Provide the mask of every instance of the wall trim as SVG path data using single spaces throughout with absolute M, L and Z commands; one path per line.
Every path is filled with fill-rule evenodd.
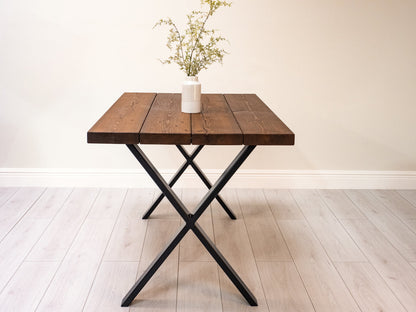
M 301 188 L 344 189 L 416 189 L 416 171 L 351 171 L 329 170 L 246 170 L 242 169 L 236 173 L 227 186 L 235 188 L 275 188 L 294 189 Z M 108 169 L 56 169 L 24 168 L 0 168 L 0 187 L 11 186 L 17 187 L 28 186 L 59 187 L 154 187 L 155 185 L 143 170 L 131 169 L 114 170 Z M 178 187 L 203 187 L 202 183 L 194 172 L 187 170 L 178 182 Z M 211 181 L 215 181 L 223 170 L 206 170 L 205 172 Z M 168 178 L 175 172 L 171 170 L 161 170 L 162 174 Z

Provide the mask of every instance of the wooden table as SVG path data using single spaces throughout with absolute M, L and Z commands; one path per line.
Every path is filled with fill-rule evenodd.
M 201 99 L 202 103 L 202 112 L 197 114 L 186 114 L 181 112 L 180 106 L 181 98 L 180 94 L 124 93 L 96 123 L 88 132 L 88 143 L 125 144 L 161 190 L 162 193 L 143 216 L 146 220 L 165 196 L 181 216 L 185 222 L 176 235 L 150 265 L 122 300 L 122 306 L 129 305 L 189 230 L 193 232 L 243 295 L 250 305 L 257 306 L 256 298 L 198 224 L 197 220 L 213 200 L 217 199 L 231 219 L 235 219 L 235 215 L 218 194 L 257 145 L 294 145 L 294 133 L 254 94 L 203 94 Z M 243 145 L 242 149 L 213 186 L 194 160 L 204 145 Z M 186 160 L 168 184 L 137 144 L 171 144 L 176 146 Z M 188 166 L 192 167 L 209 190 L 193 212 L 189 211 L 173 191 L 172 187 L 184 172 Z M 190 155 L 181 145 L 198 145 Z

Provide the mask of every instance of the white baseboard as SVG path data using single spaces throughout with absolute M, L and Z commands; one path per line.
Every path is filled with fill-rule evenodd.
M 314 171 L 296 170 L 238 170 L 226 187 L 241 188 L 282 188 L 287 189 L 306 188 L 339 189 L 416 189 L 416 171 L 324 171 L 318 170 Z M 114 170 L 104 169 L 100 170 L 76 169 L 50 169 L 22 168 L 0 168 L 0 186 L 19 186 L 68 187 L 156 187 L 153 182 L 143 170 Z M 185 172 L 177 184 L 180 187 L 200 187 L 204 186 L 195 173 L 190 170 Z M 211 181 L 215 181 L 221 174 L 222 170 L 206 170 L 205 172 Z M 166 170 L 161 172 L 166 178 L 170 178 L 175 171 Z

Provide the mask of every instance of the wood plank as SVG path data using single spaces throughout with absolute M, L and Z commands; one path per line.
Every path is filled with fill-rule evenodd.
M 239 189 L 237 193 L 247 229 L 256 261 L 293 261 L 290 255 L 281 233 L 275 222 L 263 193 L 262 190 Z
M 343 190 L 330 190 L 324 189 L 326 190 L 317 190 L 325 202 L 326 204 L 338 219 L 361 219 L 365 218 L 361 211 L 356 207 Z
M 98 189 L 79 188 L 74 190 L 61 209 L 45 231 L 28 256 L 28 261 L 59 261 L 63 259 L 78 231 L 92 206 L 93 203 L 98 194 Z
M 300 220 L 304 219 L 304 217 L 298 206 L 296 202 L 293 198 L 289 190 L 264 189 L 263 191 L 274 217 L 277 220 L 294 220 L 298 219 Z
M 411 266 L 399 253 L 376 227 L 369 220 L 342 220 L 343 224 L 360 248 L 364 252 L 371 263 L 400 301 L 408 311 L 416 311 L 416 271 Z
M 255 94 L 226 94 L 225 97 L 243 133 L 245 145 L 294 145 L 294 134 Z
M 120 211 L 120 216 L 123 217 L 137 220 L 141 218 L 143 213 L 147 210 L 151 203 L 156 190 L 152 188 L 133 188 L 128 190 L 123 204 Z
M 139 133 L 143 123 L 156 95 L 155 93 L 124 93 L 96 123 L 87 133 L 87 139 L 88 143 L 138 144 L 139 142 Z
M 214 230 L 216 245 L 224 256 L 254 295 L 257 299 L 258 303 L 257 307 L 250 306 L 238 290 L 221 269 L 219 269 L 220 282 L 223 310 L 233 312 L 247 311 L 258 312 L 269 311 L 265 298 L 253 253 L 250 246 L 250 242 L 243 219 L 231 220 L 223 218 L 214 218 Z M 237 203 L 230 202 L 233 206 Z
M 301 209 L 313 231 L 330 257 L 332 261 L 366 261 L 365 257 L 345 230 L 326 205 L 316 190 L 292 190 L 291 193 Z
M 154 190 L 130 189 L 127 194 L 108 245 L 104 257 L 104 261 L 139 261 L 143 246 L 147 227 L 147 221 L 142 219 L 137 215 L 141 215 L 147 207 L 152 202 Z
M 127 189 L 111 188 L 106 189 L 101 189 L 100 195 L 97 198 L 93 206 L 88 214 L 88 218 L 103 219 L 117 219 L 118 215 L 123 202 L 126 195 Z
M 404 312 L 406 311 L 396 297 L 370 263 L 340 263 L 334 263 L 337 269 L 362 311 L 371 312 L 387 311 Z
M 23 261 L 33 246 L 42 234 L 49 223 L 49 220 L 45 219 L 25 219 L 18 223 L 3 240 L 0 244 L 0 290 L 4 287 Z
M 358 307 L 326 253 L 316 238 L 306 222 L 301 220 L 283 220 L 278 222 L 300 275 L 308 292 L 315 309 L 317 312 L 326 311 L 331 312 L 335 311 L 339 312 L 344 311 L 359 311 Z
M 372 190 L 372 194 L 389 209 L 394 214 L 403 220 L 412 219 L 416 219 L 416 207 L 412 205 L 409 201 L 402 197 L 400 194 L 393 190 Z
M 181 94 L 161 94 L 157 94 L 157 95 L 140 132 L 140 143 L 147 144 L 191 144 L 191 114 L 186 114 L 181 112 Z
M 71 190 L 67 189 L 56 189 L 52 188 L 45 191 L 37 201 L 33 204 L 31 208 L 8 234 L 0 244 L 0 270 L 3 274 L 0 274 L 0 289 L 4 286 L 20 265 L 34 245 L 38 240 L 49 224 L 56 213 L 62 206 Z
M 241 130 L 236 121 L 223 95 L 219 94 L 203 94 L 201 97 L 202 110 L 200 114 L 191 114 L 192 136 L 192 144 L 201 145 L 207 145 L 211 144 L 216 145 L 239 145 L 243 144 L 243 136 Z
M 415 233 L 416 233 L 416 219 L 411 219 L 413 220 L 407 220 L 406 223 L 411 230 Z
M 173 251 L 131 304 L 130 309 L 131 312 L 148 311 L 176 311 L 177 281 L 178 283 L 178 248 L 175 248 Z M 178 231 L 179 225 L 179 220 L 172 220 L 150 219 L 148 222 L 148 227 L 139 266 L 137 278 L 139 278 L 142 273 Z
M 0 187 L 0 206 L 4 204 L 11 196 L 17 192 L 18 188 L 16 187 Z
M 121 300 L 135 282 L 135 277 L 137 270 L 138 262 L 102 262 L 84 308 L 83 311 L 93 311 L 112 312 L 118 311 L 122 312 L 128 310 L 124 307 L 121 307 Z
M 189 231 L 181 242 L 180 245 L 180 261 L 215 261 L 192 231 Z M 207 191 L 203 189 L 183 189 L 181 198 L 186 207 L 192 212 L 196 207 L 199 203 Z M 212 241 L 214 241 L 213 226 L 212 224 L 211 209 L 212 208 L 208 207 L 199 219 L 197 223 L 200 225 Z M 185 223 L 181 218 L 181 226 Z
M 21 188 L 12 196 L 9 199 L 5 204 L 0 207 L 0 242 L 7 234 L 16 224 L 30 208 L 38 199 L 45 190 L 46 189 L 40 188 Z
M 24 262 L 10 281 L 0 295 L 0 304 L 2 311 L 9 311 L 22 312 L 35 311 L 35 310 L 41 299 L 59 265 L 59 262 Z
M 200 311 L 207 312 L 213 312 L 222 311 L 222 307 L 217 264 L 212 262 L 180 262 L 179 265 L 178 290 L 177 299 L 177 312 L 196 312 Z
M 85 303 L 99 266 L 112 229 L 115 221 L 110 219 L 87 219 L 83 225 L 73 244 L 64 259 L 40 303 L 38 307 L 37 311 L 81 311 Z
M 293 262 L 259 262 L 257 263 L 267 302 L 270 311 L 286 311 L 311 312 L 315 311 L 301 279 Z
M 243 217 L 239 204 L 239 203 L 236 190 L 225 187 L 221 192 L 220 194 L 222 198 L 227 205 L 233 212 L 235 215 L 237 219 L 242 219 Z M 216 199 L 214 199 L 211 204 L 211 210 L 212 216 L 213 218 L 217 218 L 225 220 L 229 220 L 229 217 L 223 209 Z
M 72 191 L 72 189 L 68 188 L 48 188 L 41 196 L 32 206 L 29 210 L 25 215 L 24 218 L 45 219 L 53 219 L 56 214 L 62 207 L 65 202 L 68 198 Z
M 412 204 L 412 205 L 416 207 L 416 190 L 400 190 L 397 192 Z
M 367 217 L 386 237 L 405 258 L 409 261 L 416 261 L 416 233 L 413 232 L 402 222 L 368 190 L 349 190 L 345 192 Z

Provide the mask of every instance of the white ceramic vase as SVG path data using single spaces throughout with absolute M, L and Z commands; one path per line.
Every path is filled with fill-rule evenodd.
M 201 112 L 201 84 L 198 80 L 198 77 L 194 76 L 187 76 L 185 80 L 182 85 L 182 94 L 181 109 L 183 113 L 197 113 Z

